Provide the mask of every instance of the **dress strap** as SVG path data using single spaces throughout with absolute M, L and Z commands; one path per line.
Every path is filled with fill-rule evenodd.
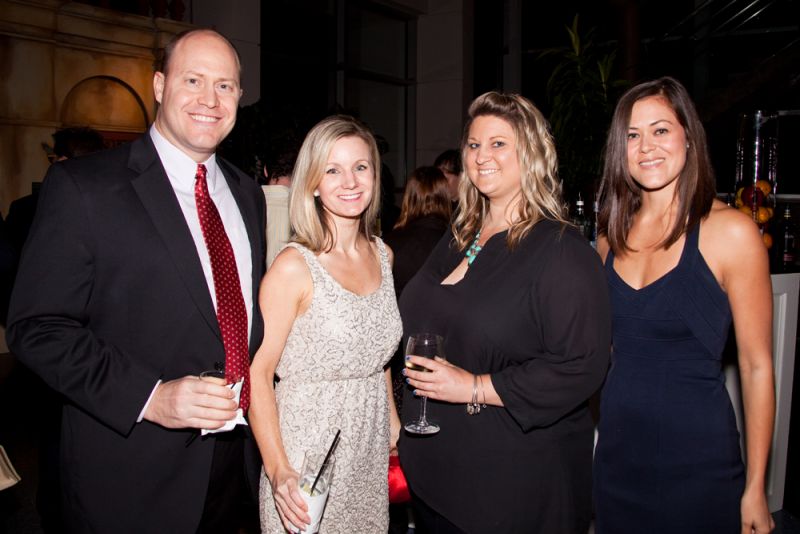
M 613 271 L 613 267 L 615 255 L 611 247 L 609 245 L 609 249 L 605 259 L 604 266 L 604 268 L 608 271 Z
M 323 274 L 323 268 L 315 254 L 308 248 L 296 242 L 289 242 L 283 247 L 285 248 L 289 247 L 294 248 L 300 252 L 306 263 L 312 276 L 312 280 L 316 282 Z
M 686 238 L 687 242 L 693 250 L 698 248 L 700 224 L 699 221 L 687 234 Z
M 700 223 L 698 222 L 694 227 L 686 233 L 684 244 L 684 248 L 681 255 L 679 266 L 685 264 L 688 269 L 693 269 L 697 258 L 699 255 L 699 237 Z
M 373 238 L 374 239 L 378 249 L 379 255 L 382 274 L 385 277 L 387 273 L 391 273 L 391 268 L 387 248 L 385 244 L 381 238 L 375 235 Z

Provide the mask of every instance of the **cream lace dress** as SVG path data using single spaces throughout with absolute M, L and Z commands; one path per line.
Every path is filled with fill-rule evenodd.
M 313 252 L 295 243 L 289 243 L 303 255 L 311 273 L 313 284 L 312 302 L 308 310 L 294 321 L 276 372 L 280 379 L 275 388 L 282 440 L 289 462 L 299 471 L 306 450 L 325 451 L 333 439 L 336 429 L 341 429 L 340 441 L 336 451 L 334 477 L 320 529 L 321 534 L 343 533 L 384 534 L 388 528 L 388 486 L 389 422 L 387 391 L 383 368 L 395 351 L 403 331 L 393 288 L 393 279 L 386 249 L 382 241 L 375 237 L 380 257 L 382 280 L 378 289 L 370 294 L 361 296 L 344 289 L 322 266 Z M 270 485 L 262 470 L 260 489 L 261 530 L 266 533 L 285 533 L 276 509 Z

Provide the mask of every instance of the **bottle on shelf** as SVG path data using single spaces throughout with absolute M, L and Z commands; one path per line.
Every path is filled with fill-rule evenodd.
M 593 214 L 591 222 L 589 235 L 590 237 L 590 243 L 593 248 L 597 249 L 598 226 L 599 202 L 596 195 L 593 202 Z
M 797 231 L 789 205 L 786 205 L 784 211 L 783 216 L 779 223 L 774 235 L 776 248 L 774 256 L 774 264 L 773 271 L 780 273 L 787 273 L 796 271 L 795 261 L 796 257 L 796 239 Z
M 589 223 L 584 210 L 584 202 L 582 199 L 580 193 L 575 204 L 575 210 L 572 218 L 572 222 L 577 228 L 582 235 L 588 239 L 590 238 L 589 231 L 590 233 Z

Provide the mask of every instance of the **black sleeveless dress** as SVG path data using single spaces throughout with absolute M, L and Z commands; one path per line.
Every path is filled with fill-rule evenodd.
M 595 456 L 594 483 L 597 534 L 655 533 L 668 532 L 719 534 L 740 532 L 740 501 L 744 485 L 744 471 L 739 445 L 739 435 L 721 367 L 721 356 L 731 324 L 729 300 L 698 250 L 699 225 L 688 233 L 678 266 L 658 280 L 636 291 L 615 272 L 613 251 L 608 254 L 606 265 L 612 309 L 613 337 L 612 366 L 602 393 L 598 441 Z

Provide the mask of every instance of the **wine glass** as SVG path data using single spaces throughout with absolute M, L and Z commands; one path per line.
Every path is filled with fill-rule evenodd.
M 443 350 L 443 337 L 438 335 L 427 333 L 409 335 L 405 353 L 408 356 L 413 355 L 432 359 L 437 356 L 443 359 L 445 358 Z M 429 422 L 426 417 L 427 398 L 422 396 L 421 403 L 420 416 L 418 420 L 412 421 L 405 425 L 405 430 L 412 434 L 431 435 L 439 432 L 440 428 L 437 424 Z M 414 364 L 406 359 L 405 365 L 408 368 L 415 371 L 430 372 L 428 369 Z

